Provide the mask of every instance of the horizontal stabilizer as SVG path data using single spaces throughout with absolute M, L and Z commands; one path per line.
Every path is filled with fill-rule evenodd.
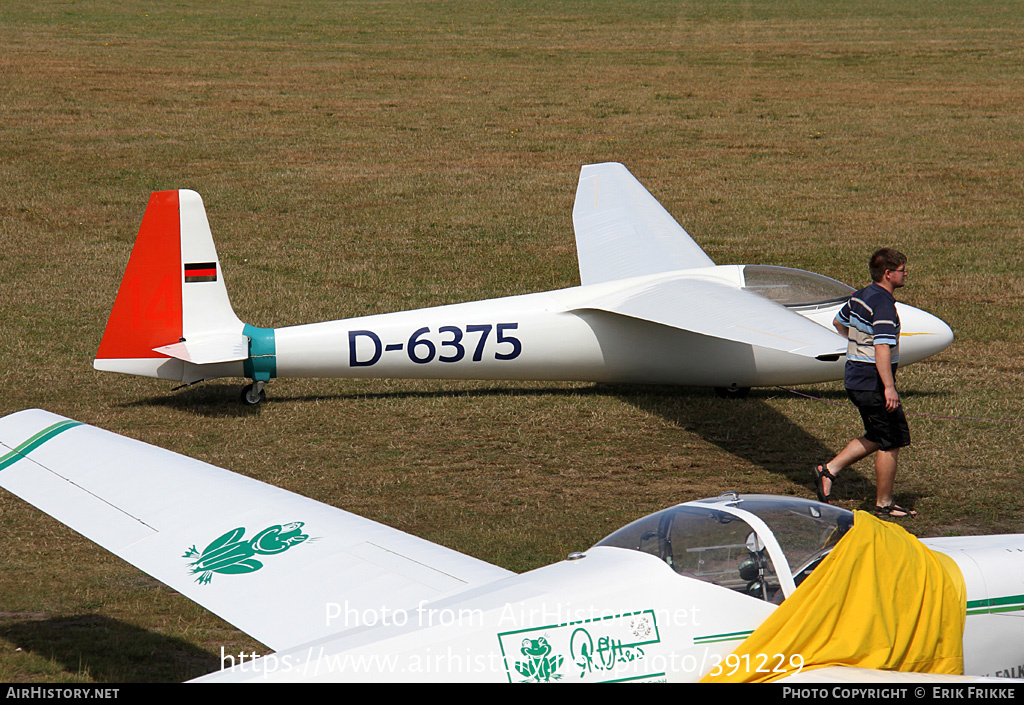
M 205 463 L 40 410 L 25 410 L 0 419 L 0 485 L 278 651 L 405 610 L 413 614 L 419 604 L 512 575 L 508 571 L 367 519 Z
M 715 264 L 665 209 L 621 163 L 604 163 L 584 166 L 581 171 L 573 212 L 573 218 L 581 280 L 585 285 L 677 270 L 710 266 Z
M 239 334 L 222 334 L 216 335 L 196 337 L 181 342 L 154 348 L 154 351 L 179 359 L 196 364 L 206 364 L 247 360 L 249 340 L 247 336 Z
M 847 342 L 836 333 L 766 298 L 710 279 L 684 278 L 665 279 L 657 278 L 583 302 L 573 301 L 573 309 L 596 309 L 644 320 L 703 335 L 811 357 L 844 354 Z

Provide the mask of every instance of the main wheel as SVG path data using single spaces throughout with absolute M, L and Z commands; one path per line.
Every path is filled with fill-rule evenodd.
M 254 384 L 250 384 L 243 388 L 241 395 L 241 401 L 246 404 L 251 405 L 258 405 L 266 400 L 266 395 L 265 390 L 261 388 L 257 391 Z
M 718 397 L 725 399 L 742 399 L 747 397 L 751 390 L 751 387 L 715 387 L 715 392 Z

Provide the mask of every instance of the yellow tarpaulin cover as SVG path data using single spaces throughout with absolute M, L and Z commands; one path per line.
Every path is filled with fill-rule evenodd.
M 900 526 L 884 522 L 863 511 L 857 511 L 853 528 L 841 539 L 830 554 L 777 610 L 721 664 L 721 672 L 715 669 L 701 682 L 766 682 L 796 671 L 792 657 L 798 653 L 803 659 L 803 670 L 831 666 L 951 674 L 963 674 L 962 642 L 966 605 L 966 592 L 962 574 L 952 559 L 929 549 Z M 772 672 L 781 662 L 787 673 Z

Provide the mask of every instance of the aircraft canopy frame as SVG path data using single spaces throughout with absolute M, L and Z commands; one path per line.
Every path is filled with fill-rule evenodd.
M 760 495 L 740 495 L 730 492 L 719 497 L 688 502 L 648 515 L 617 530 L 596 544 L 629 549 L 652 554 L 664 561 L 680 575 L 712 583 L 758 599 L 781 603 L 820 562 L 853 525 L 853 512 L 805 499 Z
M 830 306 L 845 302 L 855 290 L 846 284 L 821 274 L 805 270 L 773 265 L 742 265 L 743 284 L 742 289 L 760 295 L 788 308 L 798 308 Z

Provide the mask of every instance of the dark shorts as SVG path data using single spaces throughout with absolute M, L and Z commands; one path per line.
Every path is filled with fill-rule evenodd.
M 866 391 L 847 389 L 848 396 L 860 412 L 865 428 L 865 439 L 878 444 L 880 450 L 890 450 L 907 446 L 911 444 L 909 429 L 903 409 L 901 404 L 894 412 L 888 412 L 885 407 L 884 393 L 880 391 Z

